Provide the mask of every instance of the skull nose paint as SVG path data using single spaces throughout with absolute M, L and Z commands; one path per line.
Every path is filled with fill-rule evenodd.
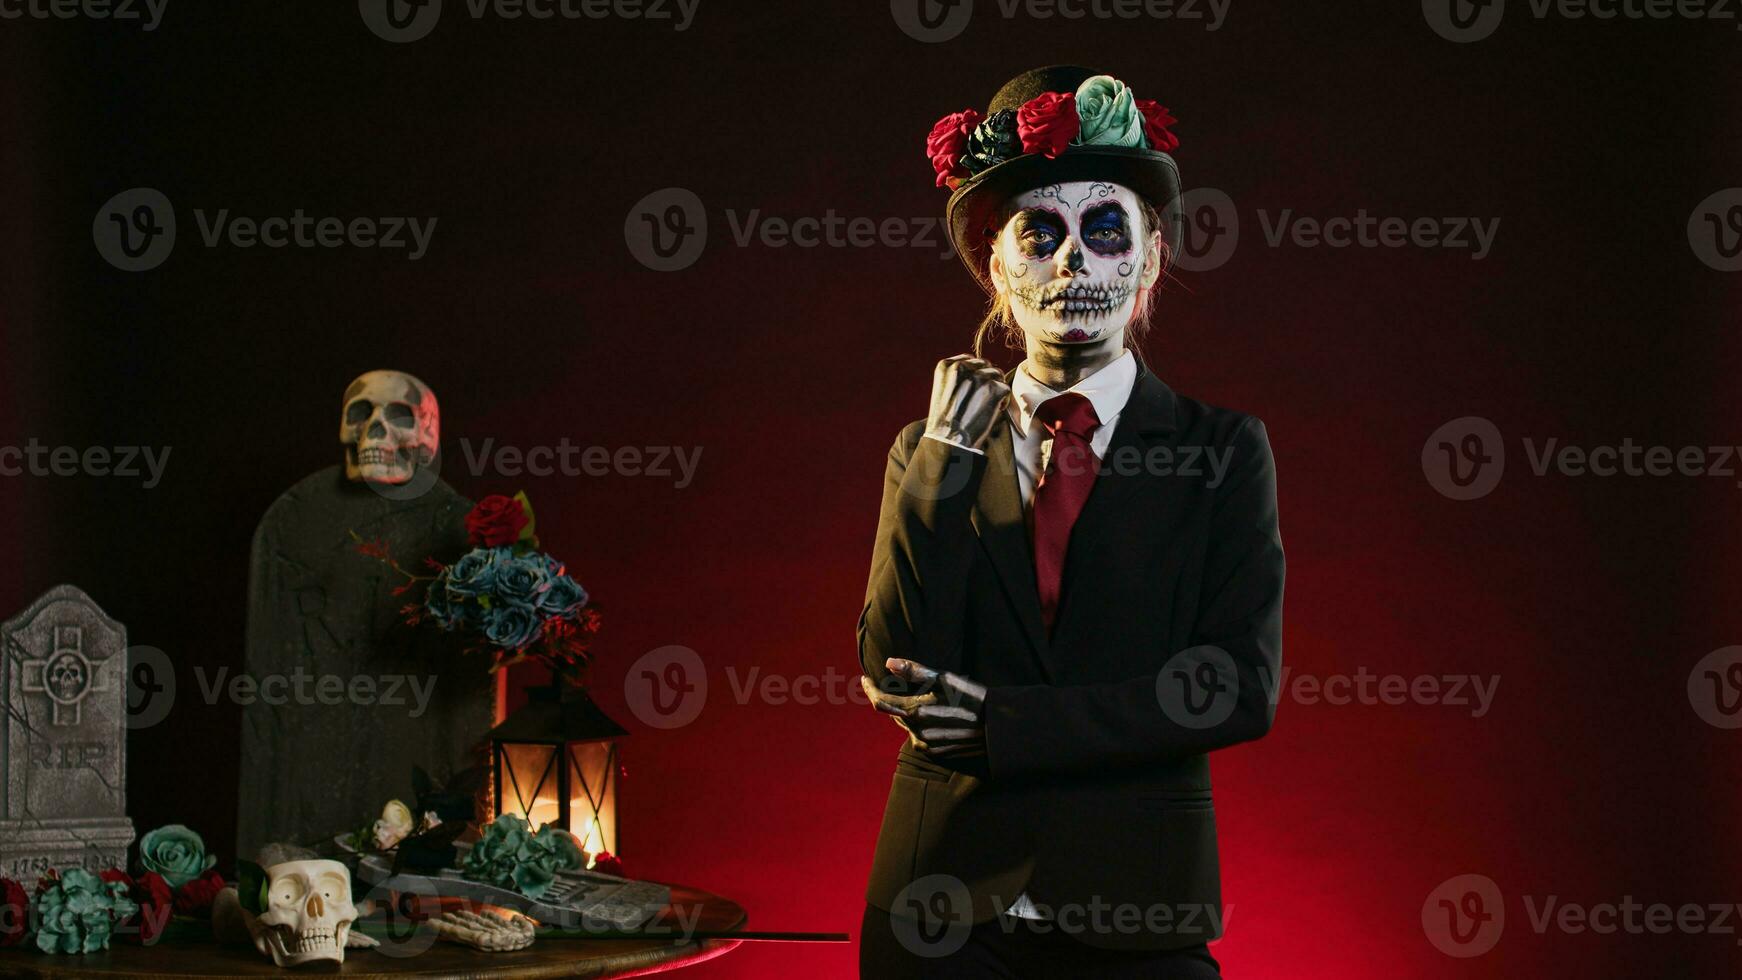
M 324 907 L 320 894 L 317 892 L 311 895 L 306 907 L 307 914 L 316 917 L 321 917 L 324 913 Z
M 1085 259 L 1081 245 L 1075 238 L 1067 238 L 1064 246 L 1058 251 L 1057 266 L 1057 274 L 1062 277 L 1069 277 L 1080 273 L 1084 270 Z

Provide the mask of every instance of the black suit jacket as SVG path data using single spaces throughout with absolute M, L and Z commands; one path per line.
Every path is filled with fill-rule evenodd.
M 1269 732 L 1279 676 L 1284 559 L 1278 529 L 1273 460 L 1260 420 L 1182 397 L 1141 366 L 1068 547 L 1061 603 L 1050 637 L 1044 629 L 1007 420 L 997 424 L 982 456 L 922 436 L 923 420 L 903 428 L 889 454 L 882 507 L 858 640 L 862 671 L 888 686 L 885 658 L 904 657 L 987 684 L 987 757 L 959 763 L 937 763 L 904 744 L 898 755 L 867 893 L 870 904 L 936 923 L 969 910 L 938 907 L 939 883 L 971 907 L 971 922 L 986 922 L 1026 891 L 1087 943 L 1112 948 L 1174 949 L 1219 937 L 1222 918 L 1214 809 L 1207 753 Z M 1212 682 L 1198 661 L 1219 667 Z

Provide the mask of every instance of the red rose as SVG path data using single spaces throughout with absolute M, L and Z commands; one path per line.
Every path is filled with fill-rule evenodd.
M 497 547 L 513 544 L 519 537 L 529 520 L 521 503 L 518 499 L 500 495 L 490 495 L 479 501 L 467 515 L 465 521 L 470 541 L 474 546 Z
M 936 187 L 953 186 L 950 181 L 960 179 L 969 175 L 959 162 L 966 148 L 968 137 L 979 124 L 981 117 L 977 111 L 971 108 L 945 116 L 934 125 L 927 139 L 926 152 L 937 174 Z
M 1043 93 L 1021 106 L 1017 114 L 1017 131 L 1025 153 L 1042 153 L 1049 158 L 1055 158 L 1079 135 L 1080 125 L 1074 93 Z
M 21 942 L 29 931 L 30 909 L 30 897 L 22 885 L 11 879 L 0 878 L 0 948 L 16 945 Z
M 1156 150 L 1170 153 L 1179 146 L 1179 140 L 1165 128 L 1177 122 L 1168 109 L 1160 105 L 1154 100 L 1135 100 L 1135 106 L 1144 118 L 1144 133 L 1151 147 Z
M 208 911 L 218 892 L 224 888 L 226 883 L 222 876 L 215 869 L 208 871 L 198 878 L 189 881 L 174 891 L 174 910 L 181 914 L 193 914 Z
M 593 855 L 594 863 L 591 869 L 604 874 L 614 875 L 620 877 L 627 877 L 623 862 L 616 856 L 608 852 L 602 851 Z
M 115 934 L 128 942 L 140 945 L 151 945 L 157 942 L 174 913 L 174 902 L 170 886 L 162 876 L 155 872 L 147 872 L 136 879 L 117 869 L 111 869 L 98 873 L 103 882 L 120 882 L 127 886 L 129 899 L 139 906 L 138 913 L 117 924 Z

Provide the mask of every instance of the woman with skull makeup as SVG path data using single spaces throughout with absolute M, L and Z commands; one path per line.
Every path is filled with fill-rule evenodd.
M 1219 977 L 1206 944 L 1222 935 L 1222 906 L 1208 753 L 1267 734 L 1280 665 L 1283 570 L 1272 458 L 1264 426 L 1255 418 L 1174 394 L 1136 354 L 1155 292 L 1177 247 L 1178 222 L 1163 217 L 1181 193 L 1167 111 L 1108 76 L 1063 65 L 1024 73 L 1000 89 L 984 116 L 970 109 L 941 119 L 928 142 L 956 248 L 993 303 L 970 354 L 937 364 L 928 416 L 905 427 L 891 448 L 865 606 L 857 628 L 863 683 L 874 707 L 905 729 L 871 871 L 861 938 L 861 975 L 868 977 Z M 1019 338 L 1027 359 L 1007 373 L 983 360 L 991 341 Z

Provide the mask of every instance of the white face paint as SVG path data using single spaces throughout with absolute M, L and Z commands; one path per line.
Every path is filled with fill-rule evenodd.
M 1161 271 L 1159 229 L 1145 229 L 1140 196 L 1128 188 L 1114 183 L 1082 181 L 1047 186 L 1016 196 L 1010 203 L 1011 215 L 999 234 L 990 259 L 990 272 L 998 293 L 1007 299 L 1014 319 L 1030 340 L 1067 344 L 1103 343 L 1123 331 L 1137 312 L 1142 294 L 1156 283 Z

